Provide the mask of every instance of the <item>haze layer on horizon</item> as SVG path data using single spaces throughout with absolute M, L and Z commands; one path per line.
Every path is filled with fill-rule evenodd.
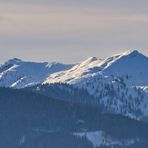
M 14 57 L 20 58 L 25 60 L 42 61 L 56 61 L 68 63 L 73 63 L 81 61 L 90 56 L 95 56 L 102 58 L 127 50 L 137 49 L 147 55 L 148 55 L 148 45 L 147 41 L 148 35 L 148 8 L 147 10 L 148 0 L 90 0 L 26 0 L 0 0 L 0 53 L 1 51 L 0 62 L 1 62 Z

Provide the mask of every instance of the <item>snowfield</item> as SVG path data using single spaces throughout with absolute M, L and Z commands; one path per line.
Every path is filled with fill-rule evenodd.
M 109 136 L 102 131 L 96 131 L 92 132 L 78 133 L 73 133 L 73 135 L 83 138 L 85 137 L 87 139 L 94 145 L 94 148 L 95 148 L 102 145 L 103 146 L 113 146 L 117 145 L 119 146 L 123 146 L 123 142 L 124 144 L 124 146 L 129 146 L 140 141 L 140 139 L 136 138 L 138 139 L 130 139 L 122 141 L 120 140 L 114 139 Z

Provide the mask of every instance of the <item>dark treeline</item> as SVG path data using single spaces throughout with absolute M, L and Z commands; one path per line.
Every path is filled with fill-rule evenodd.
M 84 137 L 82 138 L 74 136 L 73 133 L 77 132 L 98 131 L 104 131 L 106 137 L 112 137 L 121 141 L 123 141 L 123 148 L 125 140 L 138 138 L 141 140 L 135 144 L 142 146 L 138 148 L 148 148 L 148 124 L 143 122 L 138 121 L 127 118 L 120 115 L 102 114 L 98 106 L 94 106 L 71 101 L 65 101 L 45 96 L 35 93 L 23 90 L 16 90 L 8 88 L 0 88 L 0 140 L 0 147 L 9 148 L 59 148 L 93 148 L 93 144 Z M 126 148 L 135 148 L 135 145 L 131 145 Z M 106 147 L 102 145 L 98 148 Z M 120 147 L 117 145 L 113 147 Z
M 99 105 L 98 103 L 98 99 L 97 99 L 91 95 L 90 95 L 86 89 L 75 87 L 71 85 L 62 83 L 56 83 L 52 84 L 37 85 L 30 87 L 24 88 L 24 90 L 28 91 L 32 91 L 32 92 L 44 95 L 48 97 L 51 97 L 57 99 L 66 101 L 75 102 L 86 104 Z

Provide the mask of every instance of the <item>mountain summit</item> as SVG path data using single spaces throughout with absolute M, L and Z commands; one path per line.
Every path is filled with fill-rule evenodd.
M 39 83 L 41 83 L 46 80 L 46 78 L 50 76 L 50 74 L 61 71 L 66 70 L 67 70 L 73 66 L 74 65 L 69 64 L 69 65 L 58 63 L 50 63 L 46 62 L 42 63 L 30 62 L 23 61 L 20 59 L 15 58 L 7 61 L 5 63 L 1 65 L 0 70 L 0 86 L 3 87 L 10 87 L 21 88 L 26 87 L 31 85 L 35 85 Z
M 86 60 L 75 66 L 67 71 L 60 73 L 58 73 L 51 75 L 50 76 L 44 83 L 52 83 L 65 82 L 71 84 L 75 84 L 79 82 L 81 82 L 85 79 L 88 79 L 94 76 L 102 74 L 108 76 L 128 77 L 130 77 L 132 82 L 135 84 L 136 83 L 139 85 L 147 85 L 148 83 L 148 68 L 147 70 L 148 64 L 148 57 L 145 56 L 138 51 L 136 50 L 132 50 L 134 51 L 126 51 L 126 52 L 109 57 L 104 60 L 100 60 L 96 58 L 89 58 Z M 140 80 L 139 78 L 140 75 Z
M 148 64 L 148 57 L 145 56 L 136 50 L 129 52 L 127 52 L 116 57 L 117 56 L 110 58 L 106 59 L 100 66 L 104 67 L 103 68 L 102 72 L 108 75 L 111 75 L 125 77 L 127 76 L 131 78 L 132 84 L 145 85 L 147 85 L 148 83 L 148 68 L 147 70 Z M 113 60 L 108 60 L 108 59 L 112 59 Z

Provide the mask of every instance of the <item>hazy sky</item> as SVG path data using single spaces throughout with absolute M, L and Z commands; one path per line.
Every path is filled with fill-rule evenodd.
M 57 61 L 74 63 L 83 60 L 88 57 L 95 56 L 103 58 L 122 51 L 134 49 L 138 49 L 145 54 L 148 55 L 148 0 L 0 0 L 0 54 L 1 52 L 0 63 L 10 58 L 17 57 L 25 60 L 46 61 Z

